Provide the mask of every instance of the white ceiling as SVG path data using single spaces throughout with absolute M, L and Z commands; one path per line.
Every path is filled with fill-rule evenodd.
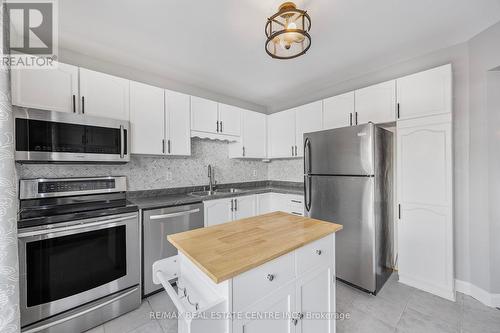
M 199 87 L 218 94 L 228 96 L 265 107 L 270 112 L 301 103 L 311 93 L 345 80 L 388 65 L 465 41 L 500 20 L 500 0 L 297 0 L 298 7 L 308 11 L 312 20 L 312 46 L 307 54 L 293 60 L 276 60 L 269 57 L 264 50 L 264 27 L 267 17 L 273 14 L 282 1 L 270 0 L 114 0 L 59 0 L 60 47 L 96 58 L 163 76 L 169 79 Z

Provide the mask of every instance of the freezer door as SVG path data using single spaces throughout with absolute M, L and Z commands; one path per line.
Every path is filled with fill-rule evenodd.
M 374 162 L 373 142 L 374 125 L 370 123 L 368 124 L 360 125 L 304 134 L 304 162 L 305 174 L 324 175 L 374 175 Z
M 348 282 L 371 292 L 376 291 L 375 252 L 374 197 L 374 177 L 322 176 L 306 177 L 306 190 L 309 194 L 307 198 L 311 209 L 305 213 L 310 217 L 332 222 L 343 225 L 343 229 L 336 234 L 336 273 L 337 277 Z

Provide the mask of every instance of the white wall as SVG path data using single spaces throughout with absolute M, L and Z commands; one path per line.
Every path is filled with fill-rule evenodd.
M 470 166 L 470 230 L 470 256 L 471 260 L 470 275 L 470 282 L 484 290 L 495 293 L 500 293 L 500 275 L 492 276 L 499 273 L 495 266 L 499 266 L 500 251 L 495 243 L 498 243 L 498 232 L 492 239 L 494 228 L 499 224 L 495 220 L 497 215 L 500 198 L 497 194 L 497 189 L 494 188 L 500 175 L 500 170 L 494 164 L 499 147 L 498 130 L 498 110 L 492 104 L 492 109 L 488 110 L 488 83 L 492 84 L 496 83 L 490 71 L 500 66 L 500 22 L 478 35 L 469 42 L 470 66 Z M 490 165 L 490 152 L 493 153 Z M 494 94 L 498 95 L 499 91 Z

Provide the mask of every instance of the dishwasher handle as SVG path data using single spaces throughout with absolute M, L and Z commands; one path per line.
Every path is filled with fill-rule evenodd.
M 157 220 L 175 217 L 184 216 L 200 212 L 200 209 L 198 208 L 195 209 L 173 213 L 158 215 L 154 215 L 149 218 L 151 220 Z

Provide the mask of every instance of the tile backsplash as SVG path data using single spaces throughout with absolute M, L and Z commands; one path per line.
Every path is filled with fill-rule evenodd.
M 304 163 L 302 158 L 297 158 L 295 159 L 272 160 L 268 166 L 268 179 L 271 180 L 280 181 L 303 182 L 303 163 Z
M 132 155 L 129 163 L 117 165 L 102 165 L 82 164 L 78 165 L 62 164 L 16 164 L 18 178 L 43 178 L 86 177 L 116 175 L 123 175 L 128 177 L 128 187 L 129 191 L 204 185 L 208 184 L 207 169 L 208 163 L 215 167 L 215 178 L 218 183 L 227 183 L 268 180 L 268 164 L 258 160 L 247 160 L 229 159 L 227 142 L 204 140 L 192 138 L 192 157 L 169 157 Z

